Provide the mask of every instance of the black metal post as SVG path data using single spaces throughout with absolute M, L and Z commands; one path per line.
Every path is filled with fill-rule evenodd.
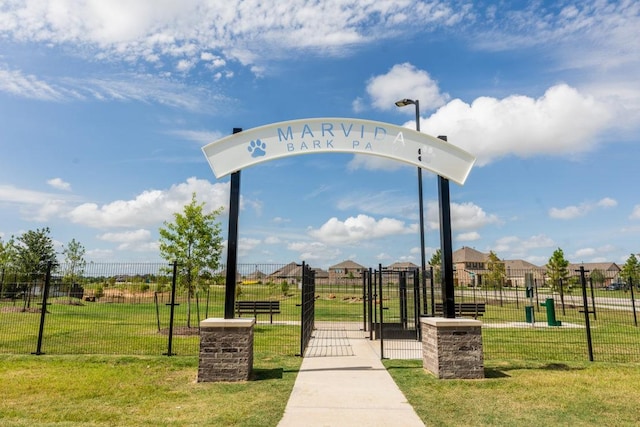
M 407 323 L 408 317 L 407 313 L 408 309 L 407 304 L 407 293 L 406 272 L 402 271 L 399 274 L 399 288 L 400 318 L 400 322 L 403 329 L 407 329 Z
M 420 291 L 420 276 L 415 276 L 413 281 L 414 285 L 414 324 L 417 334 L 417 339 L 421 341 L 421 337 L 420 312 L 420 299 L 419 295 Z
M 168 335 L 168 348 L 166 353 L 162 355 L 171 356 L 175 354 L 172 351 L 173 329 L 174 324 L 175 306 L 179 304 L 175 304 L 175 298 L 177 283 L 177 261 L 174 261 L 173 265 L 172 278 L 172 282 L 171 299 L 169 304 L 170 308 L 169 330 Z
M 372 283 L 372 270 L 373 269 L 369 268 L 367 278 L 367 294 L 368 292 L 367 299 L 368 309 L 369 331 L 369 339 L 373 341 L 373 332 L 375 321 L 374 305 Z
M 594 290 L 593 281 L 591 277 L 589 279 L 590 290 L 592 307 L 592 312 L 594 316 L 594 320 L 597 320 L 596 307 L 595 301 Z
M 443 313 L 445 318 L 455 318 L 455 296 L 452 253 L 453 254 L 452 241 L 449 180 L 439 175 L 438 178 L 438 186 L 440 221 L 441 255 L 442 257 L 442 282 L 443 304 Z M 447 141 L 447 136 L 438 136 L 439 139 Z
M 575 270 L 580 272 L 583 301 L 583 308 L 585 319 L 585 324 L 587 336 L 587 342 L 589 358 L 589 362 L 594 360 L 593 353 L 592 339 L 591 334 L 590 323 L 588 302 L 587 297 L 586 284 L 585 271 L 584 266 L 581 266 L 579 270 Z
M 634 290 L 633 288 L 634 286 L 632 277 L 629 277 L 630 294 L 631 296 L 632 307 L 634 319 L 634 324 L 636 328 L 638 325 L 635 302 Z
M 52 263 L 50 260 L 47 265 L 47 269 L 45 278 L 41 308 L 41 312 L 39 329 L 37 343 L 37 347 L 36 351 L 31 354 L 38 355 L 42 355 L 42 345 L 44 330 L 45 318 L 47 310 L 49 289 L 50 285 Z
M 434 271 L 433 266 L 430 266 L 430 278 L 431 276 L 430 283 L 430 292 L 431 302 L 430 300 L 431 306 L 431 316 L 435 316 L 435 301 L 434 280 Z
M 380 304 L 379 310 L 380 314 L 379 319 L 379 327 L 380 349 L 381 359 L 384 359 L 384 355 L 383 320 L 383 313 L 384 309 L 383 304 L 383 291 L 382 266 L 383 265 L 379 264 L 378 272 L 379 284 L 378 282 L 379 290 L 379 306 Z
M 362 291 L 363 313 L 363 331 L 367 331 L 367 293 L 366 288 L 367 274 L 366 270 L 364 270 L 362 276 Z
M 234 319 L 236 284 L 237 262 L 238 232 L 239 208 L 240 200 L 240 171 L 232 173 L 230 183 L 229 225 L 228 230 L 227 259 L 226 275 L 225 302 L 224 319 Z M 233 134 L 241 132 L 242 128 L 233 128 Z

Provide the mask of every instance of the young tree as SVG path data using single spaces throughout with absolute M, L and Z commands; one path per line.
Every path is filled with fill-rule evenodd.
M 548 277 L 549 277 L 552 292 L 558 290 L 560 285 L 560 280 L 565 281 L 567 280 L 569 275 L 568 268 L 569 262 L 564 258 L 564 254 L 562 248 L 557 248 L 551 257 L 546 265 Z
M 442 261 L 441 254 L 441 250 L 439 247 L 433 254 L 429 261 L 429 265 L 433 268 L 435 277 L 431 279 L 437 284 L 441 284 L 441 265 Z
M 638 286 L 640 279 L 640 264 L 638 260 L 634 254 L 631 254 L 625 263 L 622 268 L 621 275 L 625 283 L 629 284 L 629 278 L 634 286 Z
M 0 241 L 0 268 L 4 268 L 12 266 L 16 259 L 16 253 L 15 244 L 13 236 L 6 242 L 4 244 L 1 238 Z
M 50 231 L 48 227 L 42 229 L 30 230 L 24 233 L 18 237 L 16 247 L 17 263 L 22 272 L 44 276 L 47 270 L 48 263 L 51 262 L 54 268 L 58 266 L 56 255 L 52 239 L 49 235 Z
M 50 231 L 48 227 L 42 229 L 30 230 L 24 233 L 17 238 L 16 249 L 16 265 L 19 271 L 26 279 L 30 277 L 31 286 L 33 286 L 35 281 L 44 281 L 49 262 L 53 269 L 58 268 L 58 264 L 52 239 L 49 235 Z M 30 298 L 27 304 L 30 305 Z
M 191 202 L 184 207 L 183 213 L 174 213 L 174 222 L 164 222 L 164 227 L 159 228 L 159 247 L 162 258 L 170 262 L 177 261 L 179 272 L 179 283 L 187 289 L 187 326 L 191 328 L 191 301 L 199 279 L 201 270 L 207 268 L 213 271 L 218 269 L 222 248 L 221 225 L 216 220 L 222 209 L 213 211 L 207 214 L 204 213 L 204 203 L 197 203 L 195 192 L 193 193 Z
M 602 287 L 605 281 L 606 277 L 604 272 L 600 269 L 594 269 L 590 274 L 590 278 L 595 288 L 596 287 Z
M 493 251 L 490 251 L 487 262 L 487 269 L 489 272 L 487 275 L 489 280 L 495 285 L 502 286 L 504 282 L 506 276 L 505 265 Z
M 65 256 L 64 267 L 64 277 L 68 284 L 68 296 L 70 299 L 72 286 L 76 281 L 78 276 L 84 275 L 84 270 L 86 263 L 84 256 L 86 252 L 84 246 L 74 238 L 65 246 L 63 246 L 63 255 Z

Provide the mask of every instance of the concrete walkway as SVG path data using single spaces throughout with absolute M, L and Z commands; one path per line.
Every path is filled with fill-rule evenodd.
M 309 345 L 279 427 L 352 426 L 391 426 L 416 427 L 424 425 L 382 364 L 372 344 L 361 331 L 326 329 L 317 329 Z

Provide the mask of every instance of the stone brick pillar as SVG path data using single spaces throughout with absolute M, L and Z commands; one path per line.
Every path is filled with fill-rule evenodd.
M 423 357 L 423 367 L 434 374 L 439 379 L 475 379 L 484 378 L 484 371 L 481 326 L 482 322 L 477 320 L 456 318 L 452 319 L 432 317 L 428 318 L 421 318 Z
M 224 319 L 210 318 L 200 322 L 200 345 L 198 375 L 197 382 L 217 382 L 244 381 L 249 380 L 253 365 L 253 340 L 255 319 L 251 318 Z

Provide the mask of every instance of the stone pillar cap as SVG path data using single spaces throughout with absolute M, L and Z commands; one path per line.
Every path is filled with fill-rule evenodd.
M 216 318 L 208 318 L 200 322 L 200 328 L 229 328 L 236 327 L 240 328 L 253 326 L 255 323 L 255 318 L 236 318 L 232 319 Z
M 436 327 L 472 327 L 481 326 L 482 322 L 474 319 L 458 318 L 429 317 L 420 318 L 421 323 Z

